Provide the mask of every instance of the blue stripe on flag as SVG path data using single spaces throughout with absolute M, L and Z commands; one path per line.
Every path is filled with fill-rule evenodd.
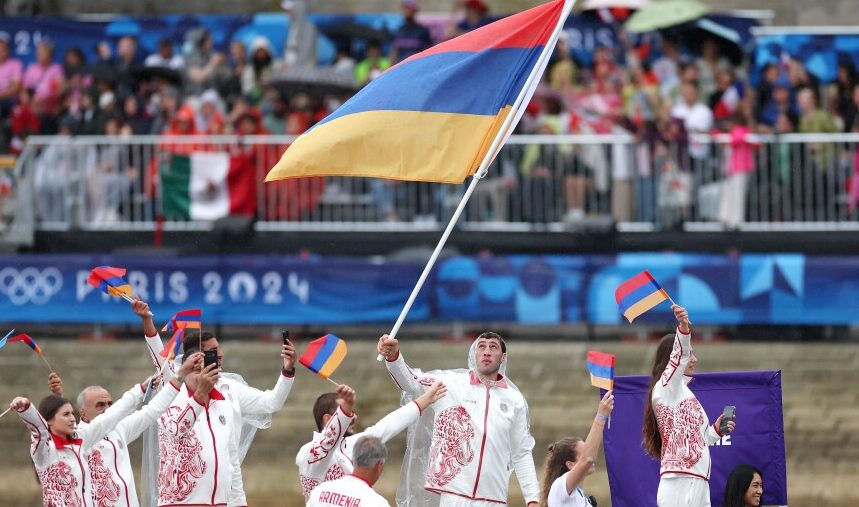
M 325 344 L 321 347 L 314 358 L 314 361 L 307 367 L 313 372 L 318 373 L 324 366 L 327 361 L 331 356 L 335 349 L 339 340 L 336 336 L 329 334 L 326 338 Z
M 620 313 L 623 314 L 632 306 L 655 292 L 659 290 L 659 288 L 651 283 L 648 283 L 630 293 L 622 299 L 619 305 Z
M 614 368 L 595 364 L 588 361 L 587 367 L 590 373 L 595 376 L 598 377 L 609 379 L 613 378 L 614 372 Z

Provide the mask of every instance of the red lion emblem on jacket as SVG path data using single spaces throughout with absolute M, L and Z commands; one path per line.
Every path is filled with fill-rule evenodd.
M 430 452 L 430 459 L 426 472 L 427 483 L 434 486 L 443 486 L 450 482 L 461 470 L 473 460 L 475 452 L 470 443 L 476 434 L 469 414 L 462 405 L 444 409 L 438 416 L 435 423 Z
M 119 486 L 113 481 L 111 471 L 105 466 L 100 450 L 94 450 L 87 458 L 91 476 L 93 494 L 97 507 L 109 507 L 114 505 L 119 498 L 120 490 Z
M 81 499 L 77 494 L 78 482 L 76 478 L 73 474 L 71 468 L 67 463 L 60 461 L 50 466 L 37 474 L 41 483 L 43 491 L 43 505 L 46 507 L 82 507 L 83 503 Z
M 200 478 L 204 475 L 207 469 L 207 464 L 202 458 L 202 445 L 192 428 L 178 437 L 159 427 L 159 448 L 160 454 L 159 477 L 159 495 L 161 503 L 178 503 L 184 501 L 194 490 Z M 168 419 L 183 409 L 173 406 L 162 417 Z
M 704 418 L 703 411 L 697 399 L 693 398 L 686 398 L 674 409 L 660 403 L 655 405 L 655 413 L 662 440 L 661 464 L 663 468 L 674 470 L 687 470 L 693 468 L 702 457 L 705 446 L 701 429 L 704 424 Z

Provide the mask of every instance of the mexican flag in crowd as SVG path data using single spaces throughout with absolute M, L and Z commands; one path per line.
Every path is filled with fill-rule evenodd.
M 256 169 L 253 156 L 241 153 L 234 155 L 224 152 L 199 151 L 187 154 L 173 153 L 169 155 L 169 159 L 162 163 L 160 172 L 162 203 L 161 212 L 166 219 L 211 221 L 230 215 L 255 216 L 257 203 L 256 196 Z

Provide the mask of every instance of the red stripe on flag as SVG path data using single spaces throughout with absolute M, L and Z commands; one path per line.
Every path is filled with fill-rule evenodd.
M 309 343 L 307 348 L 304 353 L 299 359 L 300 364 L 308 368 L 314 361 L 320 350 L 324 345 L 324 339 L 318 339 Z
M 564 6 L 564 0 L 556 0 L 502 19 L 450 40 L 436 45 L 429 49 L 411 57 L 400 63 L 402 64 L 438 53 L 451 52 L 478 52 L 490 49 L 517 48 L 531 48 L 545 45 L 553 32 Z
M 588 351 L 587 356 L 587 361 L 592 363 L 598 365 L 609 367 L 614 367 L 616 358 L 614 354 L 603 353 L 596 351 Z
M 620 304 L 623 298 L 641 287 L 649 283 L 653 283 L 659 288 L 651 274 L 646 270 L 645 270 L 624 282 L 616 289 L 615 293 L 616 303 Z

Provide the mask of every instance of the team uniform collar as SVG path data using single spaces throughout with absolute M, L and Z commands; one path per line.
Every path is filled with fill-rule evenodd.
M 491 386 L 507 389 L 508 385 L 504 376 L 498 373 L 495 381 L 491 382 Z M 485 383 L 473 370 L 469 370 L 470 384 L 474 386 L 477 385 L 484 385 Z
M 208 392 L 210 400 L 225 400 L 225 399 L 221 392 L 217 390 L 218 389 L 214 387 Z M 193 397 L 194 393 L 190 388 L 186 386 L 189 397 Z
M 79 446 L 82 444 L 82 440 L 78 438 L 74 438 L 74 434 L 71 440 L 57 435 L 51 432 L 51 436 L 54 442 L 55 446 L 57 450 L 61 450 L 70 445 L 75 445 Z

